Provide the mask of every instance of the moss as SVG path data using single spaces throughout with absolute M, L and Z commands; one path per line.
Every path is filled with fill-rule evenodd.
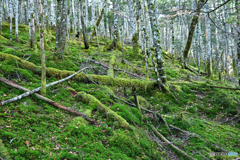
M 76 97 L 82 99 L 84 103 L 86 103 L 90 109 L 96 109 L 101 112 L 105 113 L 107 116 L 112 118 L 119 122 L 120 126 L 124 128 L 128 128 L 129 126 L 129 125 L 125 119 L 124 119 L 115 112 L 113 111 L 109 108 L 104 105 L 98 100 L 93 96 L 84 92 L 79 92 Z
M 0 40 L 8 40 L 6 38 L 0 35 Z
M 176 91 L 181 92 L 182 92 L 182 87 L 179 85 L 173 85 L 173 87 Z
M 10 160 L 9 154 L 7 150 L 2 142 L 1 138 L 0 141 L 0 158 L 4 159 L 5 160 Z
M 7 48 L 2 52 L 5 53 L 10 53 L 10 54 L 15 52 L 15 49 L 11 48 Z
M 75 127 L 80 127 L 84 125 L 87 125 L 88 123 L 86 120 L 81 117 L 77 117 L 75 118 L 74 118 L 70 125 L 74 126 Z
M 109 65 L 110 69 L 109 67 L 107 75 L 112 78 L 114 78 L 114 69 L 116 62 L 115 63 L 116 59 L 115 55 L 113 55 L 109 58 L 111 58 L 109 62 Z
M 141 96 L 137 96 L 139 103 L 140 107 L 143 108 L 148 109 L 152 109 L 153 106 L 143 97 Z M 130 97 L 129 100 L 133 102 L 135 101 L 134 98 L 135 97 Z
M 90 109 L 86 109 L 85 112 L 84 112 L 87 117 L 91 117 L 92 110 Z

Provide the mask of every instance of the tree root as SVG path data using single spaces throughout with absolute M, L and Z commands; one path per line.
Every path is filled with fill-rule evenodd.
M 53 105 L 54 105 L 54 106 L 69 112 L 75 115 L 80 116 L 92 124 L 96 124 L 97 123 L 93 120 L 89 118 L 85 115 L 73 110 L 70 108 L 64 106 L 56 102 L 52 101 L 52 100 L 40 95 L 36 93 L 35 94 L 38 98 L 47 102 Z M 25 91 L 29 92 L 30 90 L 27 89 L 19 85 L 5 79 L 1 77 L 0 76 L 0 81 L 12 87 Z

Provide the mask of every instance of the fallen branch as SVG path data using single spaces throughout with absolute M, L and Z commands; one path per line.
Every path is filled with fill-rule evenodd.
M 172 147 L 182 153 L 182 154 L 190 159 L 195 160 L 194 158 L 190 156 L 180 149 L 165 138 L 162 134 L 158 132 L 156 128 L 152 125 L 151 126 L 151 127 L 153 131 L 157 136 L 163 140 Z
M 209 85 L 209 87 L 218 88 L 225 89 L 236 90 L 240 90 L 240 88 L 235 88 L 227 87 L 223 87 L 219 86 Z
M 66 111 L 70 112 L 75 115 L 80 116 L 91 123 L 91 124 L 95 124 L 97 123 L 93 120 L 82 114 L 78 112 L 73 110 L 73 109 L 66 107 L 54 101 L 36 93 L 35 94 L 38 98 L 51 104 L 55 106 L 56 107 L 60 108 Z M 25 91 L 29 92 L 30 90 L 27 89 L 21 86 L 1 77 L 0 76 L 0 81 L 12 87 Z
M 7 104 L 21 99 L 37 92 L 41 90 L 41 87 L 39 87 L 35 89 L 27 92 L 11 99 L 4 101 L 3 100 L 0 104 L 0 106 L 4 106 L 2 105 Z M 79 73 L 84 70 L 88 68 L 89 67 L 86 67 L 73 74 L 69 76 L 58 81 L 56 81 L 46 85 L 46 88 L 62 82 L 71 78 L 77 74 L 78 73 Z

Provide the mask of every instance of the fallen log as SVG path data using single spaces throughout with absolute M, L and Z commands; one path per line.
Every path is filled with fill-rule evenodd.
M 75 76 L 75 80 L 79 82 L 79 81 L 84 82 L 91 82 L 89 79 L 89 77 L 99 83 L 106 85 L 121 87 L 131 87 L 133 86 L 142 90 L 144 90 L 149 89 L 149 90 L 157 88 L 156 87 L 156 81 L 142 80 L 134 79 L 118 78 L 114 78 L 114 79 L 106 75 L 96 75 L 90 74 L 88 75 L 83 73 L 79 73 Z M 41 73 L 41 67 L 34 64 L 30 62 L 22 60 L 22 59 L 16 56 L 9 54 L 0 52 L 0 61 L 3 60 L 5 61 L 10 60 L 15 60 L 18 62 L 19 68 L 22 68 L 30 70 L 34 73 L 40 75 Z M 70 71 L 55 69 L 57 68 L 46 68 L 46 75 L 52 77 L 59 78 L 66 77 L 74 73 L 74 71 Z
M 39 87 L 35 89 L 27 92 L 11 99 L 4 101 L 3 100 L 0 104 L 0 106 L 4 106 L 2 105 L 7 104 L 21 99 L 37 92 L 41 90 L 41 87 Z M 46 88 L 62 82 L 71 78 L 77 74 L 78 73 L 79 73 L 84 70 L 88 68 L 89 67 L 86 67 L 82 69 L 77 72 L 76 72 L 73 74 L 69 76 L 58 81 L 56 81 L 46 85 Z
M 235 88 L 227 87 L 223 87 L 219 86 L 209 85 L 209 87 L 218 88 L 223 89 L 236 90 L 240 90 L 240 88 Z
M 95 124 L 97 123 L 93 120 L 89 118 L 85 115 L 73 110 L 73 109 L 66 107 L 54 101 L 36 93 L 35 94 L 38 98 L 51 104 L 54 105 L 54 106 L 69 112 L 75 115 L 80 116 L 91 123 L 91 124 Z M 31 90 L 28 90 L 28 89 L 21 86 L 1 77 L 0 76 L 0 81 L 12 87 L 25 91 L 29 92 Z
M 151 127 L 154 133 L 160 138 L 172 147 L 177 150 L 185 156 L 189 158 L 189 159 L 196 160 L 194 158 L 190 156 L 180 149 L 165 138 L 162 134 L 158 132 L 156 128 L 152 125 L 151 126 Z

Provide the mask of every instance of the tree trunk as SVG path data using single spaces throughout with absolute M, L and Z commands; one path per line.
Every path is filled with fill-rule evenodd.
M 237 41 L 237 51 L 238 63 L 237 67 L 238 65 L 238 71 L 239 85 L 240 87 L 240 7 L 239 0 L 235 0 L 236 9 L 237 21 L 237 34 L 238 34 L 237 38 L 238 36 Z
M 91 37 L 94 37 L 96 35 L 96 31 L 95 28 L 99 28 L 98 27 L 102 19 L 104 12 L 104 11 L 106 4 L 107 1 L 105 0 L 104 3 L 104 7 L 103 7 L 100 15 L 94 27 L 93 33 L 92 33 Z
M 36 37 L 35 26 L 34 11 L 34 4 L 33 0 L 29 0 L 30 10 L 30 19 L 31 23 L 30 21 L 31 27 L 30 25 L 31 31 L 30 44 L 30 48 L 34 48 L 36 41 Z
M 152 0 L 148 0 L 148 8 L 151 25 L 153 38 L 153 39 L 155 51 L 155 56 L 157 60 L 157 69 L 159 76 L 160 77 L 157 77 L 159 84 L 163 90 L 165 90 L 165 86 L 167 82 L 166 76 L 166 72 L 164 66 L 164 62 L 162 54 L 162 50 L 160 46 L 160 33 L 158 29 L 158 27 L 156 15 L 156 10 L 154 5 L 154 1 Z
M 81 11 L 79 12 L 81 12 L 80 16 L 81 16 L 82 32 L 84 41 L 85 49 L 88 49 L 89 47 L 88 41 L 86 35 L 86 26 L 84 22 L 83 13 L 84 13 L 83 10 L 83 3 L 82 5 L 83 1 L 84 0 L 79 0 L 80 4 L 79 2 Z
M 206 18 L 206 47 L 207 63 L 207 74 L 209 78 L 211 77 L 212 73 L 212 64 L 211 49 L 211 29 L 210 22 L 209 18 Z M 206 6 L 206 11 L 209 12 L 209 4 L 207 1 Z
M 193 16 L 192 21 L 190 26 L 188 35 L 187 42 L 185 46 L 185 48 L 183 52 L 184 59 L 183 64 L 184 62 L 184 68 L 186 65 L 186 61 L 189 55 L 189 51 L 192 43 L 192 40 L 196 25 L 197 25 L 200 12 L 200 11 L 204 4 L 205 0 L 200 0 L 198 3 L 195 15 Z
M 13 12 L 12 6 L 13 7 L 12 1 L 14 0 L 9 0 L 9 8 L 10 22 L 10 39 L 12 42 L 12 24 Z
M 19 4 L 18 0 L 15 0 L 15 30 L 16 42 L 18 43 L 19 42 L 18 37 L 18 19 L 19 21 L 18 12 L 19 6 L 18 2 Z
M 135 17 L 133 11 L 134 9 L 133 0 L 128 0 L 129 18 L 130 16 L 130 24 L 132 35 L 133 50 L 133 54 L 136 55 L 139 53 L 139 47 L 138 42 L 139 44 L 138 40 L 139 40 L 138 34 L 136 28 L 136 24 L 134 18 Z
M 38 8 L 39 22 L 39 26 L 40 42 L 41 58 L 41 95 L 45 96 L 46 94 L 46 70 L 45 61 L 44 44 L 44 31 L 43 27 L 44 23 L 44 18 L 42 0 L 38 0 Z

